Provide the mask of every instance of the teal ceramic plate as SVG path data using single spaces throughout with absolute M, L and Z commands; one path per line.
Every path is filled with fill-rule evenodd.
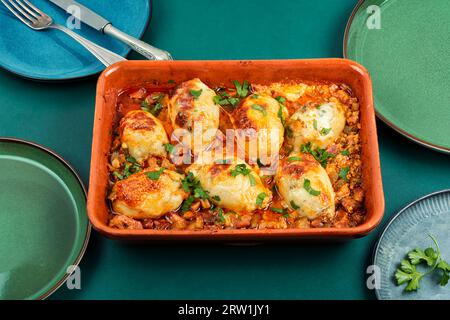
M 406 137 L 435 150 L 450 153 L 450 133 L 449 129 L 450 117 L 449 107 L 450 103 L 450 70 L 449 66 L 450 54 L 450 1 L 446 0 L 366 0 L 360 2 L 355 9 L 347 26 L 344 42 L 344 56 L 360 63 L 368 69 L 373 81 L 375 106 L 378 117 Z
M 392 218 L 383 232 L 375 248 L 373 264 L 380 268 L 381 286 L 376 292 L 377 298 L 383 300 L 395 299 L 434 300 L 450 300 L 450 287 L 440 287 L 438 277 L 430 276 L 423 278 L 420 284 L 420 289 L 416 292 L 403 292 L 404 286 L 395 286 L 394 274 L 401 260 L 405 258 L 406 253 L 416 248 L 435 247 L 428 235 L 432 235 L 437 238 L 443 259 L 450 261 L 450 239 L 449 235 L 450 225 L 450 190 L 444 190 L 426 196 L 415 201 L 407 206 Z
M 44 299 L 63 284 L 68 275 L 66 270 L 69 266 L 78 264 L 85 250 L 90 232 L 90 227 L 86 212 L 86 195 L 85 190 L 78 176 L 66 162 L 54 153 L 40 146 L 20 140 L 0 138 L 0 299 Z
M 96 74 L 105 69 L 104 65 L 73 39 L 58 30 L 35 31 L 27 27 L 11 13 L 7 9 L 4 5 L 0 2 L 0 67 L 27 78 L 43 81 L 58 81 L 76 79 Z M 139 39 L 147 28 L 151 15 L 151 0 L 117 0 L 113 1 L 103 0 L 77 0 L 82 4 L 86 6 L 113 23 L 114 26 Z M 74 31 L 94 42 L 122 56 L 126 56 L 130 51 L 129 46 L 109 36 L 103 34 L 81 23 L 79 28 Z M 73 26 L 73 21 L 65 11 L 47 0 L 29 0 L 37 7 L 51 16 L 56 23 Z

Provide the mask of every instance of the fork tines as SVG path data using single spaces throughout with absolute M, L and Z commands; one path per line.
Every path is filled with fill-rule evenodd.
M 27 0 L 0 0 L 15 16 L 23 22 L 29 25 L 38 21 L 38 19 L 44 15 L 44 13 Z

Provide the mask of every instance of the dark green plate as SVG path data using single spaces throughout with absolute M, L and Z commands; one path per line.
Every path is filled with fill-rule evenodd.
M 373 81 L 375 106 L 378 117 L 406 137 L 435 150 L 450 153 L 450 89 L 450 70 L 449 66 L 450 56 L 450 0 L 366 0 L 360 2 L 355 9 L 348 23 L 344 43 L 344 56 L 360 63 L 368 69 Z
M 86 213 L 86 193 L 81 181 L 72 168 L 62 159 L 52 152 L 40 146 L 20 140 L 0 138 L 0 299 L 44 299 L 63 284 L 68 275 L 66 270 L 69 266 L 78 264 L 85 250 L 90 232 L 90 226 Z

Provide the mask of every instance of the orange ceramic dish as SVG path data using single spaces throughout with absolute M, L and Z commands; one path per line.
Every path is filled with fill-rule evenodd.
M 250 61 L 180 61 L 124 62 L 108 68 L 101 76 L 98 85 L 94 129 L 88 209 L 90 219 L 95 229 L 110 237 L 128 239 L 181 239 L 246 240 L 316 238 L 355 237 L 365 235 L 379 223 L 383 214 L 384 206 L 374 114 L 372 100 L 372 89 L 370 79 L 365 69 L 356 63 L 341 59 L 322 59 L 316 60 Z M 234 79 L 245 79 L 260 86 L 259 93 L 267 85 L 278 83 L 328 83 L 342 85 L 354 97 L 352 101 L 358 101 L 359 110 L 358 137 L 360 141 L 361 153 L 357 158 L 361 171 L 362 181 L 360 193 L 364 195 L 364 209 L 358 222 L 351 227 L 349 223 L 339 223 L 313 228 L 299 228 L 293 227 L 276 229 L 266 228 L 250 228 L 246 229 L 218 228 L 214 225 L 210 228 L 198 228 L 201 230 L 182 230 L 157 228 L 141 229 L 118 229 L 110 226 L 110 205 L 107 199 L 111 192 L 110 179 L 111 144 L 116 144 L 117 124 L 124 114 L 119 105 L 123 105 L 122 95 L 125 89 L 145 87 L 150 92 L 163 90 L 168 87 L 168 83 L 180 83 L 195 78 L 199 78 L 211 87 L 219 86 L 232 87 Z M 260 98 L 256 95 L 249 100 Z M 290 157 L 286 160 L 295 159 L 299 157 Z M 346 115 L 348 124 L 350 115 Z M 324 86 L 325 91 L 330 86 Z

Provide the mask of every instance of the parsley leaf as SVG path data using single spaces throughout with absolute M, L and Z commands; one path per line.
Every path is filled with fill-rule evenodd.
M 114 170 L 113 175 L 120 180 L 123 180 L 124 179 L 123 174 L 122 176 L 119 172 L 115 171 Z
M 252 105 L 252 109 L 256 110 L 260 112 L 265 116 L 267 116 L 267 112 L 264 107 L 261 106 L 257 104 L 253 104 L 255 105 Z
M 249 84 L 247 80 L 244 80 L 242 86 L 238 80 L 236 80 L 233 82 L 236 88 L 236 91 L 239 97 L 244 98 L 248 95 L 249 90 Z
M 168 143 L 164 144 L 164 145 L 166 152 L 169 152 L 167 153 L 172 154 L 174 150 L 175 147 L 171 144 L 169 143 Z
M 247 168 L 246 164 L 244 162 L 243 164 L 239 164 L 235 166 L 235 168 L 230 171 L 231 176 L 234 177 L 235 177 L 241 174 L 241 175 L 248 176 L 249 178 L 250 184 L 251 186 L 255 186 L 256 185 L 256 181 L 253 175 L 251 175 L 251 169 Z
M 292 200 L 291 199 L 290 203 L 291 207 L 295 210 L 298 210 L 300 207 Z
M 223 214 L 223 210 L 224 209 L 220 208 L 218 210 L 218 216 L 219 220 L 223 223 L 225 222 L 225 218 Z
M 432 257 L 426 254 L 422 249 L 417 248 L 412 251 L 408 253 L 408 257 L 412 264 L 415 265 L 425 261 L 428 266 L 432 266 L 435 262 L 435 257 Z M 427 248 L 430 249 L 434 251 L 432 248 Z M 434 252 L 433 255 L 434 256 Z
M 341 154 L 345 156 L 348 156 L 350 154 L 348 150 L 344 150 L 340 152 L 342 153 Z
M 287 160 L 289 162 L 298 161 L 302 161 L 301 157 L 295 156 L 291 156 L 293 157 L 288 157 Z
M 230 171 L 231 175 L 231 176 L 235 177 L 240 174 L 244 175 L 245 176 L 249 174 L 250 174 L 251 170 L 248 168 L 247 168 L 246 164 L 242 163 L 235 166 L 235 168 Z
M 188 211 L 189 211 L 190 208 L 194 200 L 194 198 L 191 194 L 184 202 L 181 209 L 182 213 L 184 213 Z
M 328 135 L 331 130 L 331 128 L 323 128 L 320 130 L 320 134 L 323 136 Z
M 315 118 L 313 121 L 313 126 L 315 130 L 318 130 L 317 124 L 317 120 Z
M 436 268 L 442 271 L 442 275 L 440 280 L 440 284 L 441 286 L 445 286 L 448 284 L 450 277 L 450 266 L 446 261 L 442 260 L 438 263 L 438 264 Z
M 322 193 L 321 192 L 320 190 L 316 190 L 311 187 L 311 183 L 309 179 L 305 179 L 304 182 L 303 186 L 305 190 L 309 193 L 314 196 L 318 196 Z
M 278 96 L 275 98 L 280 104 L 285 105 L 286 99 L 282 96 Z
M 265 192 L 261 192 L 263 193 L 258 194 L 256 201 L 257 206 L 261 208 L 262 208 L 264 199 L 268 196 L 267 195 Z
M 339 177 L 343 179 L 343 180 L 347 182 L 348 180 L 347 176 L 349 172 L 350 168 L 350 167 L 346 166 L 348 167 L 345 167 L 341 169 L 340 170 L 338 174 Z
M 154 171 L 145 172 L 145 175 L 152 180 L 158 180 L 165 169 L 163 168 L 158 169 L 160 170 Z
M 329 159 L 335 157 L 336 155 L 328 152 L 324 149 L 319 148 L 313 149 L 310 142 L 306 143 L 308 144 L 302 144 L 300 147 L 300 151 L 304 153 L 308 153 L 312 155 L 324 168 L 327 166 L 328 162 Z
M 251 186 L 255 186 L 256 185 L 256 181 L 253 175 L 249 174 L 249 178 L 250 184 Z
M 435 245 L 436 249 L 431 248 L 427 248 L 424 250 L 417 248 L 411 251 L 407 255 L 407 259 L 402 260 L 399 267 L 394 274 L 398 286 L 407 283 L 407 285 L 404 290 L 409 292 L 412 291 L 417 291 L 420 287 L 420 280 L 424 277 L 432 273 L 436 270 L 440 271 L 441 275 L 439 283 L 442 287 L 448 284 L 450 277 L 450 266 L 446 261 L 442 259 L 439 247 L 437 241 L 433 236 L 429 235 Z M 422 263 L 424 263 L 429 267 L 426 272 L 422 273 L 417 270 L 416 266 Z
M 191 89 L 190 91 L 189 89 L 189 93 L 193 96 L 195 100 L 199 98 L 202 92 L 202 89 L 196 90 Z
M 219 202 L 221 199 L 218 195 L 214 195 L 214 196 L 210 198 L 213 200 Z

